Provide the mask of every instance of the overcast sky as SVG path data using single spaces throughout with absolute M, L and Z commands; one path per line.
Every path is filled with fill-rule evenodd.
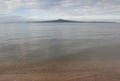
M 89 19 L 120 19 L 120 0 L 0 0 L 0 15 L 1 19 L 8 19 L 8 20 L 14 17 L 15 18 L 13 19 L 21 17 L 19 18 L 24 19 L 24 18 L 29 19 L 42 20 L 47 19 L 59 19 L 57 18 L 70 19 L 79 20 L 84 19 L 88 20 Z

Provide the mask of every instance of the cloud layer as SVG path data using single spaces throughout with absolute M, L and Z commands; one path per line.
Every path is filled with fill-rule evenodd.
M 29 19 L 39 19 L 37 20 L 44 19 L 53 19 L 57 18 L 74 19 L 78 20 L 83 19 L 120 19 L 120 0 L 0 0 L 0 17 L 17 16 L 21 16 L 25 17 Z

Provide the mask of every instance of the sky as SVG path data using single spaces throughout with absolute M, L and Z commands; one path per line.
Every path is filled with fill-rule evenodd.
M 109 20 L 114 19 L 114 20 L 118 19 L 119 21 L 120 17 L 120 0 L 0 0 L 0 21 L 19 20 L 44 20 L 59 19 L 63 19 L 80 20 L 100 19 L 105 19 Z

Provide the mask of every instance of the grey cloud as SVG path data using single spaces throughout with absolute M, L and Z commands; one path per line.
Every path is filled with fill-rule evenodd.
M 99 16 L 108 15 L 109 17 L 112 16 L 111 18 L 116 15 L 119 16 L 120 10 L 120 0 L 1 0 L 0 3 L 0 14 L 6 14 L 15 13 L 15 11 L 21 9 L 25 9 L 27 14 L 39 15 L 44 13 L 48 13 L 49 15 L 49 13 L 53 14 L 57 16 L 65 17 L 65 18 L 69 16 L 74 17 L 78 17 L 78 18 L 82 16 L 84 17 L 87 16 L 85 17 L 91 16 L 95 16 L 96 18 L 97 14 Z

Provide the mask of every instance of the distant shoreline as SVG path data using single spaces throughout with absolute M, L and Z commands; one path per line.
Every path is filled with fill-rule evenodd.
M 57 19 L 58 20 L 54 20 L 44 21 L 30 21 L 25 23 L 118 23 L 114 21 L 75 21 L 69 20 Z
M 44 21 L 25 21 L 11 22 L 0 22 L 1 23 L 120 23 L 116 21 L 78 21 L 68 20 L 60 19 L 56 19 L 58 20 L 54 20 Z

